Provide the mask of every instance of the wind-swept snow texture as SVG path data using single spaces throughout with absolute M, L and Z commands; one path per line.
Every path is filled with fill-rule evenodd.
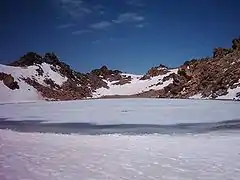
M 239 133 L 229 133 L 223 134 L 213 133 L 208 134 L 176 136 L 170 135 L 127 136 L 117 135 L 103 135 L 99 136 L 43 134 L 37 133 L 19 133 L 0 129 L 0 180 L 57 180 L 107 180 L 133 180 L 131 179 L 143 180 L 239 180 L 240 174 L 240 137 Z
M 123 85 L 114 85 L 115 81 L 111 82 L 110 81 L 106 81 L 108 84 L 109 88 L 100 88 L 95 91 L 97 92 L 93 94 L 93 97 L 109 96 L 114 95 L 132 95 L 148 91 L 152 89 L 153 90 L 158 90 L 162 89 L 174 81 L 171 79 L 167 81 L 163 82 L 163 78 L 171 74 L 172 73 L 177 73 L 177 70 L 179 69 L 171 69 L 167 74 L 163 75 L 156 76 L 149 79 L 144 80 L 140 80 L 140 79 L 143 75 L 123 74 L 121 75 L 131 76 L 132 79 L 131 82 Z M 161 85 L 157 84 L 160 83 L 161 83 Z
M 240 119 L 239 102 L 229 101 L 215 101 L 144 99 L 120 99 L 116 100 L 94 100 L 59 102 L 48 102 L 5 104 L 0 104 L 0 180 L 74 180 L 78 179 L 85 180 L 103 180 L 107 179 L 114 180 L 130 180 L 134 179 L 143 180 L 218 180 L 239 180 L 240 174 L 240 136 L 239 132 L 240 126 Z
M 18 82 L 20 89 L 14 90 L 12 90 L 8 88 L 1 82 L 0 83 L 0 101 L 1 103 L 8 102 L 27 102 L 38 101 L 43 99 L 36 89 L 33 87 L 29 85 L 23 80 L 20 78 L 27 78 L 34 79 L 39 83 L 45 86 L 48 86 L 44 83 L 44 79 L 48 78 L 53 80 L 56 84 L 60 85 L 67 80 L 67 78 L 60 75 L 59 73 L 52 70 L 50 65 L 46 63 L 42 63 L 41 65 L 36 65 L 25 67 L 17 67 L 2 65 L 0 63 L 0 72 L 3 72 L 7 74 L 11 74 L 14 78 L 14 80 Z M 39 75 L 37 71 L 40 67 L 43 72 L 43 75 Z

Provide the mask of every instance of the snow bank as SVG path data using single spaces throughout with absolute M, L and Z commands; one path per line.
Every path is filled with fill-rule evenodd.
M 199 94 L 194 95 L 188 98 L 191 99 L 201 99 L 202 97 L 202 96 L 199 92 Z
M 0 145 L 1 149 L 0 158 L 0 180 L 32 179 L 37 180 L 69 180 L 82 179 L 86 180 L 95 179 L 108 179 L 115 180 L 124 179 L 128 180 L 133 179 L 144 180 L 148 179 L 157 180 L 190 180 L 194 179 L 203 180 L 224 180 L 228 179 L 235 180 L 239 180 L 240 174 L 240 158 L 239 154 L 240 144 L 240 136 L 238 133 L 234 134 L 206 134 L 194 136 L 189 135 L 181 136 L 158 135 L 144 136 L 120 136 L 116 135 L 96 136 L 60 135 L 52 134 L 26 133 L 19 133 L 10 131 L 0 130 Z
M 27 102 L 33 102 L 42 100 L 42 96 L 38 93 L 36 89 L 26 83 L 22 81 L 18 81 L 20 88 L 19 90 L 12 90 L 8 88 L 8 87 L 4 85 L 2 81 L 0 81 L 0 102 L 3 103 L 10 103 Z
M 234 89 L 229 88 L 228 90 L 228 94 L 223 96 L 219 96 L 218 99 L 231 99 L 240 100 L 240 96 L 238 97 L 236 97 L 237 93 L 240 93 L 240 87 L 238 87 Z
M 239 87 L 232 89 L 230 88 L 227 90 L 228 94 L 220 96 L 219 96 L 215 99 L 224 100 L 240 100 L 240 96 L 238 97 L 237 98 L 237 93 L 240 93 L 240 87 Z M 199 93 L 199 94 L 194 95 L 188 98 L 191 99 L 211 99 L 208 97 L 203 98 L 202 96 L 203 95 Z

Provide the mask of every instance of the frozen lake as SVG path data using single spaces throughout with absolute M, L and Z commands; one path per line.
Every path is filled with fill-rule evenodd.
M 0 128 L 3 129 L 7 128 L 25 132 L 46 132 L 69 133 L 92 134 L 107 134 L 112 133 L 137 134 L 147 133 L 145 134 L 158 133 L 197 133 L 221 130 L 226 130 L 239 129 L 240 125 L 240 102 L 234 101 L 220 101 L 198 100 L 175 100 L 153 99 L 113 99 L 109 100 L 93 100 L 79 101 L 57 102 L 20 103 L 18 104 L 0 104 Z
M 145 99 L 120 99 L 116 100 L 95 100 L 60 102 L 49 102 L 6 104 L 0 104 L 0 180 L 73 180 L 78 179 L 89 180 L 96 179 L 102 180 L 135 179 L 144 180 L 149 179 L 160 180 L 240 180 L 240 119 L 239 102 L 229 101 L 213 101 Z

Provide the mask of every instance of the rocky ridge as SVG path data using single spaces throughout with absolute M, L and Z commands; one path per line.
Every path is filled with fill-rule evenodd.
M 29 52 L 18 60 L 6 66 L 0 66 L 0 82 L 12 91 L 16 92 L 30 86 L 41 95 L 43 99 L 50 100 L 70 100 L 100 97 L 108 98 L 115 97 L 132 97 L 177 98 L 192 98 L 221 99 L 225 97 L 232 99 L 240 99 L 240 39 L 233 39 L 231 48 L 214 48 L 212 57 L 208 57 L 200 59 L 194 59 L 187 61 L 182 65 L 176 69 L 169 68 L 161 64 L 152 68 L 144 75 L 140 76 L 129 74 L 125 74 L 118 70 L 111 70 L 104 66 L 98 69 L 95 69 L 88 73 L 82 73 L 72 70 L 70 66 L 62 61 L 53 53 L 46 53 L 43 57 L 33 52 Z M 22 86 L 24 82 L 29 86 Z M 233 98 L 229 96 L 230 94 L 234 96 Z
M 231 91 L 235 89 L 240 87 L 240 43 L 239 39 L 234 39 L 232 42 L 232 48 L 227 49 L 225 48 L 218 48 L 214 49 L 213 53 L 213 57 L 198 59 L 194 59 L 190 61 L 186 61 L 183 65 L 179 67 L 178 73 L 173 75 L 173 83 L 165 87 L 163 90 L 156 92 L 159 97 L 168 98 L 189 98 L 197 94 L 202 98 L 207 98 L 214 99 L 218 98 L 221 99 L 221 96 L 225 96 Z M 236 99 L 238 99 L 237 92 L 236 95 Z
M 42 95 L 44 99 L 51 100 L 68 100 L 83 99 L 91 96 L 94 91 L 99 88 L 108 88 L 106 81 L 113 81 L 117 84 L 123 84 L 128 83 L 129 78 L 124 76 L 119 75 L 121 72 L 117 70 L 109 70 L 105 65 L 99 69 L 95 69 L 90 72 L 85 74 L 72 70 L 69 65 L 59 60 L 59 58 L 53 53 L 46 53 L 43 57 L 33 52 L 29 52 L 18 60 L 8 65 L 18 68 L 22 71 L 31 67 L 34 69 L 31 75 L 18 77 L 19 80 L 24 82 L 33 87 Z M 56 84 L 54 77 L 50 78 L 47 74 L 50 72 L 45 72 L 44 67 L 46 65 L 51 68 L 46 71 L 52 71 L 67 79 L 61 84 Z M 10 74 L 8 75 L 1 71 L 0 80 L 4 80 L 4 84 L 11 89 L 13 89 L 10 84 L 10 83 L 6 83 L 10 77 L 11 83 L 17 83 L 18 82 L 14 82 L 14 79 Z M 44 80 L 39 82 L 39 78 Z

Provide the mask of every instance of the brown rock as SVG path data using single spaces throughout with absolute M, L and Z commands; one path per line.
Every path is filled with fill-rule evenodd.
M 228 54 L 233 52 L 232 49 L 220 48 L 215 48 L 213 52 L 213 58 L 221 58 L 227 55 Z
M 2 80 L 4 84 L 5 85 L 12 90 L 18 89 L 20 88 L 17 82 L 13 80 L 15 79 L 11 76 L 11 74 L 0 73 L 0 80 Z
M 131 76 L 127 76 L 129 77 L 122 78 L 117 82 L 112 85 L 123 85 L 131 82 Z
M 236 50 L 239 50 L 240 48 L 240 38 L 237 38 L 233 40 L 232 43 L 232 48 Z
M 151 68 L 144 76 L 139 79 L 142 80 L 146 80 L 151 78 L 152 77 L 153 77 L 166 74 L 169 72 L 167 67 L 161 64 L 159 66 Z
M 2 72 L 0 72 L 0 80 L 1 82 L 4 78 L 6 74 Z
M 44 82 L 52 88 L 56 88 L 60 89 L 60 86 L 55 83 L 52 79 L 48 78 L 44 79 Z
M 174 73 L 169 74 L 171 75 L 166 76 L 163 78 L 163 82 L 167 81 L 173 78 L 175 78 L 173 77 L 177 74 Z
M 151 79 L 151 76 L 148 74 L 144 75 L 144 76 L 140 78 L 140 80 L 144 80 Z

